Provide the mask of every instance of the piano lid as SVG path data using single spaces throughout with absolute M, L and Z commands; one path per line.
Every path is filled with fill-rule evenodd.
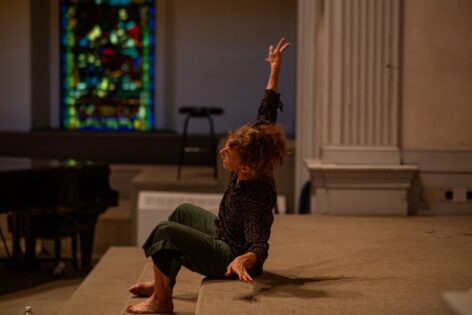
M 11 211 L 19 211 L 44 207 L 69 207 L 93 211 L 99 208 L 99 212 L 103 212 L 107 207 L 117 204 L 118 195 L 116 191 L 112 190 L 109 183 L 110 170 L 107 164 L 87 161 L 65 160 L 42 160 L 23 158 L 12 158 L 0 157 L 0 213 Z
M 0 172 L 7 171 L 11 171 L 22 170 L 31 169 L 32 165 L 32 161 L 31 159 L 23 158 L 0 157 Z
M 4 157 L 0 157 L 0 172 L 19 171 L 24 171 L 33 169 L 58 168 L 75 168 L 79 167 L 97 165 L 102 164 L 90 161 L 80 161 L 72 159 L 63 160 L 53 159 L 34 159 L 26 158 Z

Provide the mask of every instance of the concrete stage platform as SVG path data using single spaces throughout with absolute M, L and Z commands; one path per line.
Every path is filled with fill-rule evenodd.
M 201 277 L 187 271 L 180 274 L 174 293 L 176 314 L 311 314 L 452 314 L 442 295 L 448 291 L 467 291 L 472 285 L 472 216 L 362 217 L 302 216 L 276 216 L 270 243 L 270 253 L 265 268 L 265 274 L 252 285 L 232 280 L 205 280 L 201 283 Z M 139 248 L 111 248 L 64 306 L 59 314 L 125 314 L 128 303 L 140 301 L 127 293 L 127 288 L 140 279 L 147 280 L 151 275 L 151 266 Z

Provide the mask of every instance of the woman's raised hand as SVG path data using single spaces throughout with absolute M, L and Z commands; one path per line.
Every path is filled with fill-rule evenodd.
M 290 43 L 289 42 L 285 42 L 285 38 L 283 36 L 279 41 L 275 48 L 274 47 L 273 45 L 270 45 L 268 51 L 268 55 L 266 59 L 264 60 L 272 67 L 279 67 L 283 53 L 290 45 Z
M 285 38 L 282 37 L 274 49 L 273 45 L 269 46 L 268 55 L 265 60 L 270 66 L 270 73 L 267 85 L 265 90 L 270 90 L 277 91 L 278 85 L 278 78 L 279 76 L 281 59 L 284 52 L 291 43 L 285 42 Z

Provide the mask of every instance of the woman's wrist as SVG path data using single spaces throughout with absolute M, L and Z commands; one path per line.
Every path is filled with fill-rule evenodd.
M 275 74 L 270 76 L 266 87 L 267 90 L 273 90 L 275 92 L 277 91 L 278 85 L 278 74 Z
M 246 254 L 239 256 L 241 257 L 241 261 L 246 268 L 250 268 L 249 269 L 254 267 L 257 261 L 257 257 L 255 253 L 253 252 L 247 252 Z
M 279 60 L 278 62 L 274 62 L 270 64 L 270 67 L 271 71 L 277 71 L 277 73 L 280 69 L 281 64 Z
M 280 64 L 271 64 L 270 69 L 269 79 L 267 84 L 266 89 L 277 91 L 278 85 L 278 81 L 280 70 Z

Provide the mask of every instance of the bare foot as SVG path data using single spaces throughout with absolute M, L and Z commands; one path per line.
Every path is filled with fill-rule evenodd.
M 141 282 L 137 283 L 129 288 L 129 292 L 137 296 L 142 297 L 150 297 L 154 292 L 154 281 L 150 281 L 146 282 Z
M 127 309 L 128 313 L 141 314 L 169 314 L 173 313 L 173 308 L 174 308 L 172 300 L 167 303 L 159 303 L 156 297 L 153 295 L 142 302 L 135 305 L 129 305 Z

